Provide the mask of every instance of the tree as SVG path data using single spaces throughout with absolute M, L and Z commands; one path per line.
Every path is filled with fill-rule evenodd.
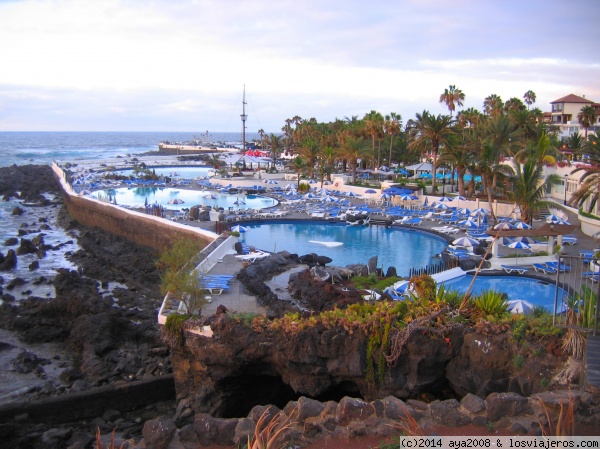
M 468 167 L 474 163 L 476 158 L 472 150 L 469 146 L 468 142 L 463 141 L 462 143 L 458 143 L 448 146 L 438 160 L 442 163 L 446 163 L 456 168 L 458 179 L 458 183 L 459 195 L 465 196 L 464 177 Z
M 512 175 L 514 172 L 511 166 L 503 163 L 501 159 L 501 148 L 488 139 L 483 142 L 481 154 L 477 162 L 477 170 L 481 175 L 483 188 L 487 196 L 492 218 L 495 222 L 496 218 L 493 209 L 491 207 L 498 183 L 498 179 L 502 178 L 508 175 Z
M 584 129 L 584 138 L 587 142 L 588 129 L 596 123 L 597 116 L 595 108 L 590 105 L 582 107 L 580 111 L 577 116 L 578 121 Z
M 280 153 L 282 145 L 282 137 L 271 133 L 266 139 L 266 145 L 269 149 L 273 160 L 273 164 L 277 163 L 279 153 Z
M 383 135 L 384 117 L 378 112 L 373 110 L 364 116 L 364 128 L 367 135 L 371 137 L 372 145 L 372 155 L 374 161 L 375 159 L 375 141 L 381 138 Z M 381 165 L 380 164 L 380 150 L 377 156 L 377 166 Z
M 340 153 L 343 158 L 347 160 L 351 168 L 352 172 L 352 183 L 355 184 L 356 182 L 356 171 L 359 159 L 363 158 L 368 150 L 365 145 L 365 141 L 359 137 L 347 137 L 342 143 L 340 149 Z
M 298 150 L 299 155 L 307 162 L 309 171 L 309 175 L 311 179 L 314 177 L 314 169 L 321 151 L 321 147 L 319 142 L 315 138 L 309 137 L 300 142 Z
M 525 102 L 527 105 L 527 110 L 536 100 L 536 95 L 532 90 L 528 90 L 524 95 L 523 98 Z
M 504 108 L 506 112 L 515 111 L 525 110 L 525 107 L 523 103 L 520 98 L 515 97 L 513 97 L 506 101 Z
M 301 174 L 306 168 L 306 163 L 302 157 L 298 156 L 293 160 L 292 167 L 292 169 L 296 172 L 297 176 L 297 186 L 299 190 L 300 184 L 300 180 Z
M 416 121 L 414 129 L 416 133 L 415 140 L 409 144 L 409 148 L 417 148 L 423 150 L 431 150 L 432 156 L 432 168 L 433 182 L 435 185 L 438 153 L 440 147 L 448 144 L 454 132 L 451 127 L 452 119 L 450 116 L 440 114 L 436 116 L 424 110 L 422 114 L 416 114 Z
M 402 119 L 401 115 L 393 112 L 385 116 L 384 129 L 385 133 L 390 136 L 390 143 L 388 163 L 391 169 L 392 159 L 392 153 L 394 136 L 399 134 L 402 129 Z
M 590 140 L 584 143 L 584 147 L 580 150 L 580 154 L 588 157 L 587 161 L 589 165 L 581 165 L 570 173 L 584 172 L 580 179 L 580 184 L 579 188 L 572 196 L 569 203 L 578 205 L 576 207 L 582 207 L 588 201 L 587 212 L 591 213 L 595 210 L 600 194 L 600 136 L 597 132 L 596 135 L 590 135 Z
M 503 102 L 500 96 L 492 94 L 485 98 L 483 105 L 483 109 L 486 115 L 494 116 L 498 115 L 502 113 L 503 106 Z
M 450 117 L 452 117 L 453 113 L 457 105 L 462 106 L 465 98 L 465 94 L 459 89 L 457 89 L 455 85 L 450 85 L 448 89 L 445 89 L 443 94 L 440 95 L 439 103 L 445 103 L 448 108 L 450 112 Z
M 531 223 L 535 210 L 553 203 L 543 200 L 548 185 L 556 184 L 560 182 L 559 177 L 554 174 L 550 176 L 544 181 L 543 165 L 537 163 L 536 157 L 528 160 L 523 164 L 516 163 L 516 168 L 515 175 L 511 178 L 512 186 L 510 197 L 520 208 L 522 221 L 532 224 Z
M 167 248 L 160 253 L 157 265 L 162 272 L 160 290 L 163 295 L 171 294 L 185 304 L 186 309 L 189 314 L 200 314 L 203 306 L 207 303 L 205 296 L 207 292 L 200 285 L 201 279 L 203 275 L 198 270 L 193 268 L 194 265 L 193 260 L 203 247 L 202 243 L 192 239 L 184 238 L 174 242 L 172 246 Z

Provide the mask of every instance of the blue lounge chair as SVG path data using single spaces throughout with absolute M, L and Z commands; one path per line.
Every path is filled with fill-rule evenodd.
M 572 236 L 568 236 L 566 235 L 562 237 L 562 240 L 563 244 L 573 245 L 577 244 L 578 241 L 576 237 Z
M 591 280 L 593 282 L 598 282 L 598 281 L 600 277 L 600 273 L 588 271 L 589 272 L 583 272 L 582 275 L 583 278 Z
M 557 270 L 556 269 L 540 263 L 536 263 L 532 264 L 532 265 L 536 272 L 541 272 L 544 274 L 555 274 Z
M 558 262 L 546 262 L 546 266 L 550 267 L 561 272 L 569 272 L 571 269 L 571 267 L 563 264 L 559 264 Z
M 522 274 L 528 271 L 528 268 L 521 266 L 520 266 L 501 265 L 501 266 L 506 273 L 518 272 L 516 273 L 521 274 Z

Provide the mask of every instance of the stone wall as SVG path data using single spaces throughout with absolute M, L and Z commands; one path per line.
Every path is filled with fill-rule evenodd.
M 108 385 L 62 396 L 54 397 L 37 401 L 11 403 L 0 407 L 0 422 L 7 423 L 19 415 L 27 414 L 30 422 L 54 424 L 73 421 L 101 416 L 107 410 L 117 410 L 123 412 L 146 406 L 158 401 L 173 400 L 175 396 L 175 390 L 172 373 L 161 377 L 127 383 L 119 385 Z
M 89 197 L 81 197 L 76 195 L 65 181 L 61 169 L 53 164 L 53 169 L 61 183 L 65 204 L 72 218 L 85 226 L 98 227 L 110 233 L 123 237 L 140 245 L 152 248 L 159 251 L 169 246 L 175 241 L 182 238 L 198 239 L 206 246 L 215 240 L 219 236 L 212 232 L 174 222 L 158 217 L 125 209 L 119 206 L 99 201 Z

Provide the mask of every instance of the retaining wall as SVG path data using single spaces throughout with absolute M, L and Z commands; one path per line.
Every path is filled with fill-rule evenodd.
M 175 400 L 175 387 L 173 373 L 147 380 L 138 381 L 116 385 L 110 385 L 36 401 L 11 403 L 0 407 L 0 422 L 6 423 L 12 421 L 15 417 L 26 413 L 30 422 L 57 424 L 102 416 L 105 411 L 109 409 L 125 412 L 149 405 L 158 401 Z
M 85 196 L 78 196 L 65 180 L 62 169 L 53 163 L 53 169 L 61 184 L 65 204 L 72 218 L 85 226 L 97 227 L 115 235 L 123 237 L 140 245 L 152 248 L 159 251 L 171 245 L 177 240 L 183 238 L 188 238 L 201 241 L 205 247 L 217 238 L 218 234 L 202 229 L 188 226 L 158 217 L 126 209 L 119 206 L 104 202 Z

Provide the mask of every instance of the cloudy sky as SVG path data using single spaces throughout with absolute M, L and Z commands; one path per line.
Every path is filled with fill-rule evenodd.
M 452 83 L 466 94 L 465 106 L 481 109 L 484 98 L 494 92 L 504 98 L 521 97 L 529 89 L 537 94 L 536 106 L 549 111 L 549 102 L 572 92 L 600 102 L 600 59 L 598 55 L 600 1 L 596 0 L 451 0 L 199 0 L 0 0 L 0 131 L 39 130 L 85 131 L 239 131 L 243 85 L 247 93 L 248 131 L 279 132 L 286 119 L 297 115 L 325 122 L 355 115 L 361 117 L 371 110 L 400 113 L 405 121 L 426 109 L 434 113 L 448 113 L 438 96 Z

